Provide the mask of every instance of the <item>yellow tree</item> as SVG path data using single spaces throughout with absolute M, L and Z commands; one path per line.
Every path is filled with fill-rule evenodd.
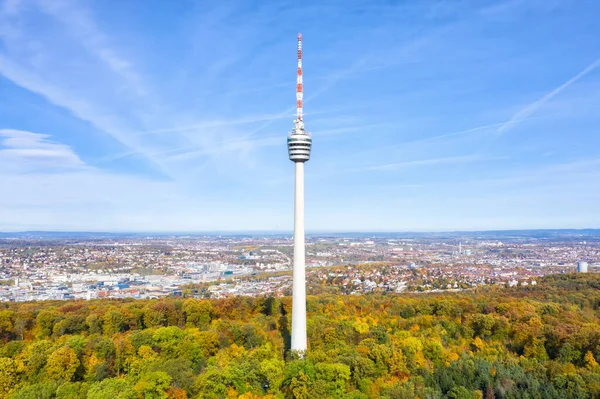
M 17 373 L 16 366 L 13 359 L 4 357 L 0 359 L 0 399 L 4 399 L 8 397 L 14 390 L 17 382 Z
M 63 346 L 52 353 L 49 357 L 45 368 L 47 376 L 51 379 L 56 380 L 71 381 L 76 371 L 80 364 L 80 362 L 75 351 L 69 347 Z
M 595 370 L 597 369 L 599 365 L 597 361 L 596 361 L 592 352 L 591 351 L 587 351 L 584 357 L 585 364 L 588 369 L 591 370 Z

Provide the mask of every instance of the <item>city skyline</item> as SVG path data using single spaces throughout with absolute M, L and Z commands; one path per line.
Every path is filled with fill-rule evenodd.
M 61 231 L 291 231 L 292 174 L 284 153 L 285 133 L 294 117 L 293 39 L 300 30 L 311 47 L 306 111 L 313 134 L 320 139 L 315 159 L 306 173 L 306 223 L 311 231 L 455 231 L 599 227 L 600 165 L 597 106 L 600 94 L 600 49 L 596 40 L 600 31 L 594 21 L 600 6 L 590 1 L 421 2 L 409 6 L 357 1 L 276 5 L 241 2 L 235 7 L 216 2 L 194 7 L 189 2 L 170 9 L 157 1 L 138 11 L 131 2 L 81 3 L 71 1 L 5 0 L 0 5 L 0 231 L 56 230 Z

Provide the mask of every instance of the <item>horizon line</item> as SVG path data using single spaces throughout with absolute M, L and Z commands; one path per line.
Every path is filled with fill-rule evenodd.
M 132 231 L 70 230 L 32 230 L 10 231 L 0 231 L 0 235 L 44 234 L 95 234 L 100 235 L 104 234 L 115 235 L 140 235 L 144 234 L 151 235 L 178 235 L 182 236 L 189 235 L 252 234 L 280 234 L 293 235 L 293 230 L 216 230 L 178 231 Z M 540 232 L 547 231 L 596 231 L 600 232 L 600 227 L 588 227 L 584 228 L 525 228 L 491 229 L 440 230 L 307 230 L 307 234 L 411 234 L 437 234 L 460 233 L 482 233 L 505 232 Z

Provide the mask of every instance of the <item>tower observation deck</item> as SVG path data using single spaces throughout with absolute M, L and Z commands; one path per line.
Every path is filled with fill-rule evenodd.
M 287 138 L 289 157 L 292 162 L 305 162 L 310 159 L 310 155 L 312 143 L 312 139 L 310 134 L 304 130 L 304 126 L 303 121 L 297 119 L 295 122 L 295 128 Z

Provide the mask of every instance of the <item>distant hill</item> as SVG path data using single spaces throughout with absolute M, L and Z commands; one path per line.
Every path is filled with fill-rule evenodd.
M 600 238 L 600 229 L 531 229 L 529 230 L 506 230 L 472 231 L 430 232 L 309 232 L 307 236 L 318 237 L 378 238 L 434 238 L 443 239 L 454 238 L 493 239 L 519 239 L 528 238 L 539 239 L 558 238 L 571 239 Z M 150 232 L 73 232 L 51 231 L 26 231 L 22 232 L 0 232 L 0 238 L 66 239 L 71 238 L 83 239 L 114 238 L 138 238 L 153 237 L 157 238 L 174 237 L 195 237 L 210 236 L 215 237 L 220 236 L 229 237 L 276 236 L 291 236 L 292 232 L 261 231 L 219 232 Z

